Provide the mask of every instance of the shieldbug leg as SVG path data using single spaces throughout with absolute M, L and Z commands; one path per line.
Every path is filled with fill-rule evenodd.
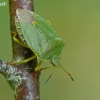
M 42 63 L 42 61 L 40 61 L 35 69 L 35 71 L 41 70 L 40 71 L 50 68 L 54 67 L 52 66 L 48 67 L 40 68 L 40 66 Z
M 13 39 L 14 41 L 18 43 L 24 47 L 29 48 L 28 46 L 24 44 L 16 38 L 17 34 L 18 33 L 12 32 L 10 33 L 13 34 L 14 34 Z
M 32 60 L 38 56 L 35 55 L 31 57 L 24 60 L 23 59 L 21 63 L 26 63 L 30 61 L 31 60 Z
M 69 76 L 72 80 L 73 82 L 74 80 L 70 73 L 65 69 L 63 69 L 65 68 L 61 66 L 61 67 Z
M 40 61 L 37 66 L 36 65 L 35 71 L 38 71 L 40 67 L 40 66 L 42 63 L 42 61 Z
M 40 68 L 40 71 L 50 68 L 54 67 L 52 66 L 48 67 Z
M 35 55 L 31 57 L 21 61 L 17 62 L 8 63 L 11 65 L 20 64 L 21 64 L 29 62 L 31 60 L 32 60 L 38 56 Z
M 56 68 L 57 67 L 53 66 L 54 68 L 54 69 L 51 74 L 45 82 L 45 85 L 54 73 Z

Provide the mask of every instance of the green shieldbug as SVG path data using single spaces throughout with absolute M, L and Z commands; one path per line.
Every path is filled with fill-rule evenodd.
M 38 70 L 40 65 L 41 65 L 42 61 L 49 62 L 53 65 L 54 69 L 56 67 L 61 67 L 71 78 L 73 80 L 72 76 L 61 66 L 60 57 L 65 45 L 64 41 L 60 38 L 58 37 L 56 33 L 48 22 L 49 21 L 47 21 L 38 15 L 33 12 L 28 10 L 18 9 L 16 11 L 15 23 L 16 29 L 21 40 L 22 40 L 23 44 L 21 43 L 23 46 L 27 47 L 33 51 L 36 55 L 35 58 L 37 55 L 37 57 L 40 61 L 40 62 L 36 68 L 35 71 L 37 71 Z M 15 42 L 16 40 L 19 44 L 20 42 L 21 41 L 17 41 L 14 36 Z M 32 60 L 34 58 L 33 56 Z

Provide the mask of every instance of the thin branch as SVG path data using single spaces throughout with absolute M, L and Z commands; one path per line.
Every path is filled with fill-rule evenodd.
M 34 70 L 37 64 L 37 59 L 36 59 L 29 61 L 30 62 L 24 64 L 16 65 L 14 67 L 15 71 L 14 69 L 14 74 L 12 74 L 13 78 L 15 78 L 16 79 L 14 75 L 17 75 L 21 77 L 22 78 L 17 77 L 20 79 L 17 80 L 19 83 L 18 82 L 16 86 L 14 83 L 10 84 L 10 85 L 14 84 L 15 92 L 16 92 L 15 99 L 18 100 L 40 100 L 39 85 L 39 78 L 40 72 L 38 71 L 39 72 L 34 72 Z M 10 26 L 11 32 L 16 32 L 16 30 L 14 22 L 14 18 L 16 15 L 16 9 L 19 8 L 25 9 L 33 11 L 34 10 L 33 1 L 31 0 L 9 0 L 10 14 Z M 24 47 L 12 40 L 12 44 L 13 54 L 13 61 L 16 62 L 17 62 L 30 57 L 34 55 L 34 53 L 29 49 Z M 12 67 L 9 68 L 9 70 L 11 70 L 10 68 L 12 68 Z M 17 38 L 19 39 L 18 35 Z M 31 71 L 26 70 L 28 69 Z M 14 36 L 12 35 L 11 35 L 12 37 Z M 8 78 L 7 79 L 8 81 Z
M 7 81 L 12 89 L 15 91 L 22 82 L 21 73 L 23 73 L 19 71 L 18 72 L 17 67 L 14 67 L 8 64 L 1 60 L 0 61 L 0 73 L 4 75 L 7 80 Z

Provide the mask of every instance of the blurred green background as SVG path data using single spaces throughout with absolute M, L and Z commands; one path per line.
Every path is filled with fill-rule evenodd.
M 40 88 L 41 100 L 100 100 L 100 0 L 34 0 L 35 6 L 35 12 L 41 16 L 45 19 L 50 20 L 52 24 L 52 26 L 60 37 L 66 42 L 66 46 L 63 52 L 61 62 L 62 60 L 62 66 L 68 70 L 71 74 L 73 77 L 75 81 L 73 83 L 67 74 L 60 68 L 57 68 L 54 74 L 47 84 L 43 84 L 51 73 L 53 69 L 51 69 L 43 71 L 41 76 L 40 77 Z M 9 5 L 8 0 L 0 0 L 0 2 L 7 2 L 7 6 L 0 6 L 0 59 L 4 60 L 5 61 L 11 61 L 12 57 L 12 49 L 9 24 Z M 13 92 L 9 86 L 8 85 L 4 77 L 0 74 L 0 100 L 14 100 Z M 41 67 L 45 66 L 50 64 L 49 63 L 45 63 Z

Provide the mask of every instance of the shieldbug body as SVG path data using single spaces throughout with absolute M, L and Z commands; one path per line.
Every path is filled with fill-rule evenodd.
M 54 69 L 56 67 L 61 67 L 71 78 L 73 80 L 72 76 L 61 66 L 61 61 L 60 61 L 61 59 L 60 58 L 65 45 L 64 41 L 60 38 L 58 37 L 56 33 L 51 26 L 50 23 L 35 13 L 31 11 L 28 10 L 18 9 L 16 11 L 15 24 L 17 32 L 19 36 L 22 41 L 23 44 L 22 45 L 29 48 L 30 49 L 36 54 L 32 59 L 37 56 L 37 57 L 40 61 L 39 65 L 36 67 L 35 71 L 37 71 L 39 69 L 40 65 L 42 62 L 42 61 L 49 62 L 53 65 Z M 20 41 L 16 41 L 19 42 L 20 44 Z M 14 38 L 15 40 L 15 37 Z

